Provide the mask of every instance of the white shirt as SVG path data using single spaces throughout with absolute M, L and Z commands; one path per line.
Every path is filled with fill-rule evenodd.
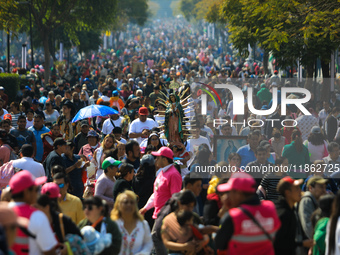
M 154 116 L 155 120 L 159 125 L 163 125 L 165 121 L 165 116 L 163 116 L 165 115 L 161 116 L 158 114 Z
M 28 171 L 35 176 L 35 178 L 41 177 L 46 175 L 45 172 L 44 168 L 42 164 L 37 162 L 32 159 L 34 158 L 26 157 L 22 157 L 24 158 L 17 159 L 12 161 L 13 165 L 13 167 Z
M 116 222 L 122 235 L 122 241 L 121 250 L 119 255 L 134 254 L 139 255 L 143 255 L 150 254 L 153 247 L 153 242 L 152 242 L 150 229 L 148 223 L 144 220 L 142 221 L 138 220 L 135 228 L 130 235 L 124 227 L 124 221 L 121 219 L 117 219 Z
M 221 108 L 218 113 L 218 117 L 223 118 L 225 118 L 227 115 L 227 110 L 222 108 Z
M 3 120 L 4 115 L 8 114 L 8 111 L 4 109 L 3 110 L 3 115 L 0 116 L 0 119 Z
M 324 143 L 320 145 L 314 145 L 310 142 L 307 139 L 304 143 L 304 144 L 308 149 L 310 157 L 310 162 L 313 162 L 317 160 L 320 160 L 325 157 L 325 155 L 327 152 L 327 147 L 328 145 L 326 141 L 324 139 Z
M 108 119 L 104 121 L 102 128 L 102 133 L 106 135 L 111 133 L 114 128 L 114 127 L 111 122 L 113 122 L 116 127 L 121 127 L 121 126 L 123 119 L 123 118 L 119 116 L 120 117 L 116 120 L 111 120 L 113 119 L 109 118 Z
M 324 125 L 325 121 L 328 116 L 329 115 L 325 109 L 322 109 L 319 113 L 318 115 L 320 120 L 321 120 L 322 124 L 322 126 Z
M 218 106 L 216 106 L 214 101 L 210 101 L 209 103 L 208 101 L 207 108 L 207 115 L 213 116 L 214 112 L 217 107 Z
M 296 117 L 297 126 L 301 132 L 302 135 L 301 136 L 303 140 L 307 140 L 308 136 L 311 132 L 311 130 L 313 126 L 319 126 L 318 119 L 311 115 L 302 115 L 297 118 Z
M 188 117 L 190 121 L 191 120 L 195 117 L 195 112 L 193 107 L 189 106 L 188 106 L 184 109 L 184 113 L 185 117 Z
M 26 117 L 27 121 L 26 128 L 27 129 L 32 126 L 33 126 L 34 120 L 33 118 L 30 122 Z
M 128 143 L 127 142 L 124 138 L 121 137 L 119 141 L 120 142 L 124 144 Z
M 129 130 L 129 134 L 134 133 L 143 133 L 141 132 L 145 129 L 150 130 L 155 127 L 158 127 L 158 125 L 153 119 L 147 118 L 148 119 L 144 122 L 141 122 L 139 118 L 137 119 L 135 119 L 131 124 Z M 139 137 L 138 138 L 134 138 L 140 145 L 141 143 L 145 138 Z
M 209 137 L 209 139 L 213 138 L 214 134 L 213 132 L 208 126 L 204 125 L 201 129 L 202 131 L 207 132 L 207 134 Z
M 46 215 L 41 211 L 37 210 L 31 214 L 31 216 L 29 220 L 28 231 L 33 234 L 37 238 L 29 238 L 29 255 L 39 255 L 50 250 L 55 247 L 58 243 L 52 230 L 48 219 Z M 11 202 L 8 206 L 12 208 L 19 205 L 24 203 Z
M 202 136 L 198 137 L 200 138 L 194 139 L 189 139 L 187 142 L 186 149 L 190 154 L 190 158 L 187 162 L 187 166 L 189 167 L 189 166 L 192 162 L 197 151 L 198 151 L 198 147 L 202 144 L 207 144 L 211 152 L 212 150 L 208 139 Z
M 232 120 L 234 118 L 233 109 L 233 100 L 231 100 L 228 105 L 227 112 L 227 116 L 228 114 L 231 118 Z
M 55 123 L 60 115 L 58 111 L 57 110 L 53 110 L 55 111 L 51 114 L 50 115 L 48 114 L 44 111 L 45 118 L 45 122 L 51 122 L 52 124 Z

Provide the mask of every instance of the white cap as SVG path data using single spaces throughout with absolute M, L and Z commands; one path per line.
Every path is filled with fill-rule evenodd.
M 134 81 L 133 77 L 132 79 L 131 77 L 129 80 L 130 83 L 130 81 Z

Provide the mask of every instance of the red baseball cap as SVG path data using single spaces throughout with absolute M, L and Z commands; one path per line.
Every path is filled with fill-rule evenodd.
M 256 189 L 256 182 L 254 178 L 250 175 L 246 173 L 242 172 L 238 172 L 238 173 L 233 174 L 227 183 L 222 184 L 218 185 L 217 190 L 220 192 L 227 192 L 231 190 L 235 190 L 240 191 L 251 193 L 255 193 Z
M 11 114 L 5 114 L 3 118 L 4 120 L 8 119 L 12 121 L 12 117 Z
M 139 115 L 148 115 L 148 111 L 147 107 L 143 107 L 139 108 Z
M 283 178 L 282 177 L 281 182 L 287 182 L 295 186 L 299 186 L 304 182 L 303 179 L 301 179 L 295 180 L 290 177 L 291 176 L 287 176 Z
M 154 156 L 161 156 L 166 157 L 172 159 L 173 159 L 173 152 L 170 148 L 166 147 L 162 147 L 156 152 L 152 152 L 150 153 Z
M 19 193 L 32 186 L 37 186 L 41 185 L 47 181 L 47 177 L 45 176 L 37 178 L 33 178 L 35 177 L 27 170 L 23 170 L 17 173 L 10 179 L 9 184 L 11 191 L 12 194 L 16 194 Z
M 57 198 L 61 197 L 59 186 L 55 183 L 49 182 L 51 183 L 46 183 L 46 184 L 42 186 L 41 193 L 42 194 L 47 194 L 49 198 Z

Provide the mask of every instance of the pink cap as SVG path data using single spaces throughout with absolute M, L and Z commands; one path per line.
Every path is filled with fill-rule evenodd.
M 16 194 L 19 193 L 32 186 L 37 186 L 41 185 L 47 181 L 47 177 L 46 176 L 37 178 L 33 178 L 35 177 L 27 170 L 23 170 L 17 173 L 10 179 L 9 184 L 11 191 L 12 194 Z
M 49 182 L 51 183 L 47 183 L 44 185 L 43 186 L 41 190 L 41 194 L 47 194 L 49 198 L 57 198 L 61 197 L 60 192 L 59 186 L 55 183 Z
M 166 147 L 162 147 L 156 152 L 152 152 L 150 153 L 154 156 L 161 156 L 166 157 L 172 159 L 173 159 L 173 152 L 170 148 Z
M 256 183 L 254 178 L 250 175 L 246 173 L 242 172 L 238 172 L 238 173 L 233 174 L 227 183 L 218 185 L 217 190 L 220 192 L 226 192 L 231 190 L 244 191 L 242 192 L 254 193 L 256 190 Z

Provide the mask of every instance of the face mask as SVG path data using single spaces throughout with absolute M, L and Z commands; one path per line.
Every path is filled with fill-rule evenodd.
M 97 147 L 97 145 L 93 146 L 91 146 L 92 149 L 96 149 Z

